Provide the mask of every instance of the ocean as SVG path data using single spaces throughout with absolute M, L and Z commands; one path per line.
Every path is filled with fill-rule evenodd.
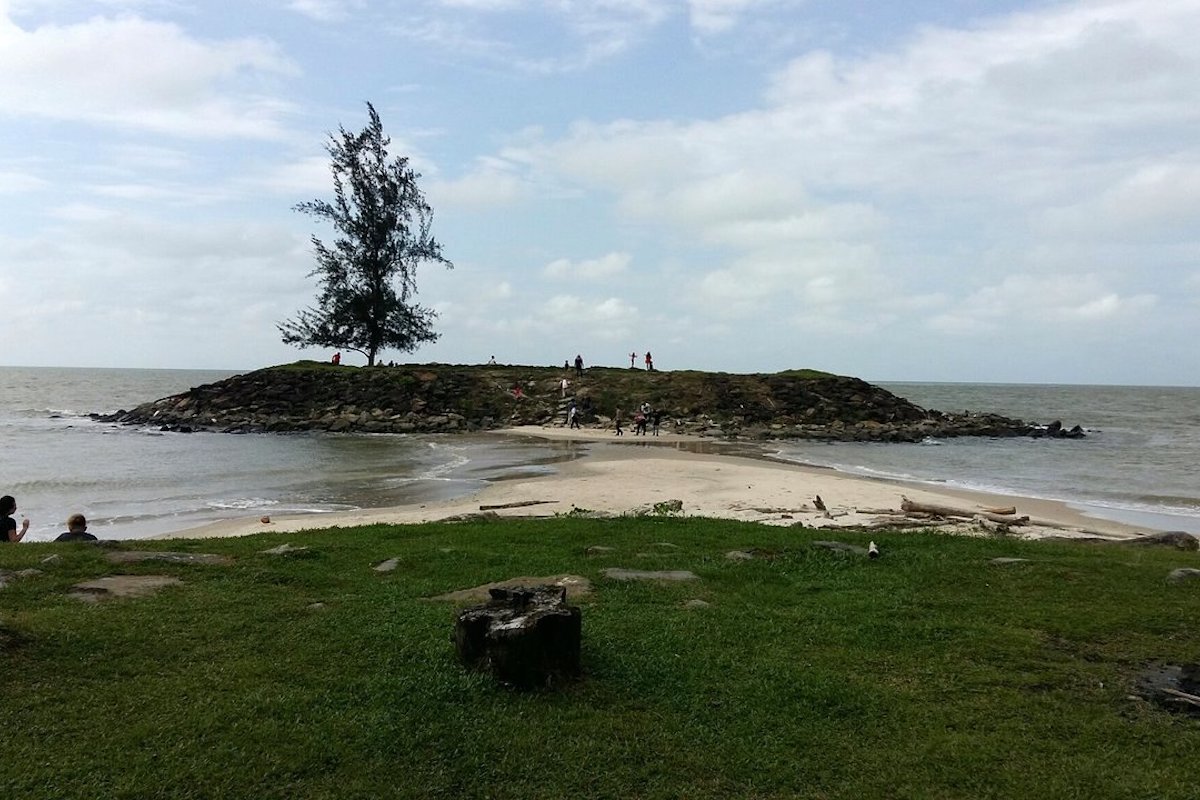
M 0 494 L 12 494 L 31 523 L 28 541 L 49 541 L 62 531 L 67 515 L 78 511 L 89 518 L 89 529 L 102 538 L 145 538 L 232 517 L 328 512 L 433 501 L 468 494 L 491 481 L 552 472 L 556 463 L 585 456 L 590 445 L 490 435 L 366 435 L 313 433 L 277 435 L 180 434 L 93 422 L 86 415 L 128 408 L 234 374 L 214 371 L 0 367 Z M 1200 532 L 1200 388 L 884 383 L 885 387 L 927 408 L 997 412 L 1031 421 L 1079 424 L 1090 432 L 1083 440 L 983 439 L 930 440 L 920 444 L 774 443 L 763 448 L 775 457 L 834 468 L 855 474 L 1061 500 L 1089 513 L 1149 527 Z

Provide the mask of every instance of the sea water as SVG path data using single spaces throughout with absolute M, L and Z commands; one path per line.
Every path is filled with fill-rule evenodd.
M 572 442 L 543 442 L 484 435 L 368 435 L 315 433 L 239 435 L 200 432 L 188 434 L 94 422 L 88 413 L 112 413 L 230 376 L 231 372 L 159 370 L 41 368 L 0 368 L 0 494 L 11 494 L 18 500 L 18 513 L 31 519 L 28 541 L 48 541 L 64 530 L 66 516 L 79 511 L 89 519 L 89 530 L 102 538 L 141 538 L 184 529 L 227 518 L 306 513 L 315 514 L 431 501 L 469 494 L 494 479 L 547 473 L 555 462 L 578 457 L 584 448 Z
M 1119 386 L 881 383 L 883 387 L 925 408 L 946 411 L 987 411 L 1043 424 L 1059 420 L 1068 428 L 1078 424 L 1088 432 L 1084 439 L 978 438 L 929 439 L 915 444 L 794 443 L 781 446 L 777 455 L 789 460 L 830 466 L 848 473 L 1065 501 L 1088 514 L 1158 529 L 1200 531 L 1200 388 Z
M 79 511 L 89 518 L 89 529 L 104 538 L 138 538 L 181 530 L 225 518 L 339 511 L 433 501 L 468 494 L 495 480 L 551 472 L 555 463 L 585 455 L 588 445 L 470 434 L 416 435 L 170 433 L 91 421 L 88 412 L 109 413 L 227 377 L 231 372 L 120 369 L 0 368 L 0 494 L 12 494 L 31 521 L 29 541 L 50 540 L 62 531 L 67 515 Z M 1200 388 L 887 383 L 884 387 L 926 408 L 996 412 L 1030 421 L 1083 425 L 1089 436 L 1076 440 L 966 438 L 928 441 L 919 444 L 785 443 L 770 446 L 778 457 L 864 475 L 1068 501 L 1090 513 L 1150 527 L 1200 532 Z

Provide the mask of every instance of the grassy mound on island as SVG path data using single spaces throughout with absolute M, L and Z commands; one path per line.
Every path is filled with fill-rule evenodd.
M 1200 582 L 1168 583 L 1169 569 L 1196 564 L 1197 554 L 1155 549 L 944 537 L 928 534 L 882 535 L 878 561 L 812 545 L 829 533 L 710 520 L 649 517 L 614 520 L 558 519 L 374 527 L 220 540 L 123 543 L 122 548 L 226 554 L 233 563 L 209 566 L 149 562 L 113 567 L 106 548 L 51 544 L 4 548 L 3 570 L 40 569 L 0 589 L 1 786 L 4 797 L 451 798 L 1183 798 L 1195 798 L 1200 724 L 1130 696 L 1138 674 L 1149 664 L 1194 661 Z M 455 607 L 431 596 L 512 577 L 561 573 L 585 575 L 595 587 L 582 598 L 584 678 L 560 691 L 518 693 L 459 667 L 450 642 Z M 67 596 L 72 584 L 114 572 L 171 575 L 183 582 L 152 596 L 87 605 Z M 694 571 L 700 580 L 678 583 L 617 582 L 602 573 L 613 566 Z M 286 542 L 308 549 L 282 556 L 262 552 Z M 371 568 L 391 557 L 400 559 L 392 573 Z M 866 536 L 839 532 L 842 541 L 865 546 Z M 726 558 L 734 549 L 753 552 L 752 561 Z M 1029 560 L 996 566 L 996 556 Z
M 568 405 L 574 401 L 584 426 L 607 428 L 620 408 L 627 424 L 634 409 L 646 402 L 661 412 L 666 431 L 714 436 L 872 441 L 918 441 L 929 436 L 1012 436 L 1030 433 L 1030 424 L 988 413 L 946 413 L 922 408 L 862 379 L 809 370 L 791 370 L 766 374 L 732 374 L 689 370 L 661 371 L 591 366 L 581 374 L 557 366 L 408 364 L 389 367 L 360 368 L 305 361 L 257 370 L 97 418 L 101 420 L 186 431 L 209 430 L 242 433 L 308 431 L 387 433 L 476 431 L 518 425 L 565 425 Z

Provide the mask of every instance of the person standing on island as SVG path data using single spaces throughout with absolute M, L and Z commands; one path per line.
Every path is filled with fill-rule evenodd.
M 16 511 L 17 505 L 13 496 L 6 495 L 0 498 L 0 542 L 7 542 L 16 543 L 21 541 L 27 533 L 30 523 L 28 519 L 24 518 L 19 528 L 16 522 L 11 515 Z
M 340 351 L 335 352 L 331 359 L 331 363 L 336 366 L 340 364 L 341 359 L 341 355 Z
M 633 369 L 635 368 L 635 364 L 637 353 L 635 352 L 631 352 L 630 357 L 631 362 L 630 364 L 630 368 Z
M 93 542 L 97 541 L 97 537 L 91 534 L 86 531 L 87 525 L 86 518 L 82 514 L 76 513 L 67 518 L 68 531 L 59 535 L 54 542 Z
M 644 358 L 646 370 L 648 371 L 652 371 L 654 370 L 652 358 L 651 353 L 647 351 Z
M 616 408 L 614 419 L 615 429 L 615 435 L 619 436 L 623 435 L 621 415 L 622 415 L 621 408 Z
M 581 354 L 577 354 L 575 358 L 574 364 L 577 378 L 583 376 L 584 363 Z

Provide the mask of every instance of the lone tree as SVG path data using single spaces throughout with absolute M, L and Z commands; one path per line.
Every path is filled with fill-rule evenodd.
M 312 238 L 317 265 L 309 276 L 320 276 L 316 305 L 277 325 L 285 343 L 308 347 L 331 347 L 363 353 L 372 367 L 380 350 L 390 348 L 409 353 L 422 343 L 435 341 L 439 335 L 432 328 L 437 312 L 415 304 L 417 266 L 423 262 L 440 263 L 451 269 L 454 265 L 442 255 L 441 244 L 430 235 L 432 211 L 416 183 L 420 175 L 409 167 L 406 156 L 389 160 L 387 149 L 390 143 L 375 109 L 368 101 L 369 123 L 360 133 L 350 133 L 340 126 L 338 135 L 330 134 L 326 148 L 330 155 L 335 193 L 333 204 L 319 199 L 298 204 L 294 209 L 330 222 L 340 235 L 330 248 L 315 234 Z

